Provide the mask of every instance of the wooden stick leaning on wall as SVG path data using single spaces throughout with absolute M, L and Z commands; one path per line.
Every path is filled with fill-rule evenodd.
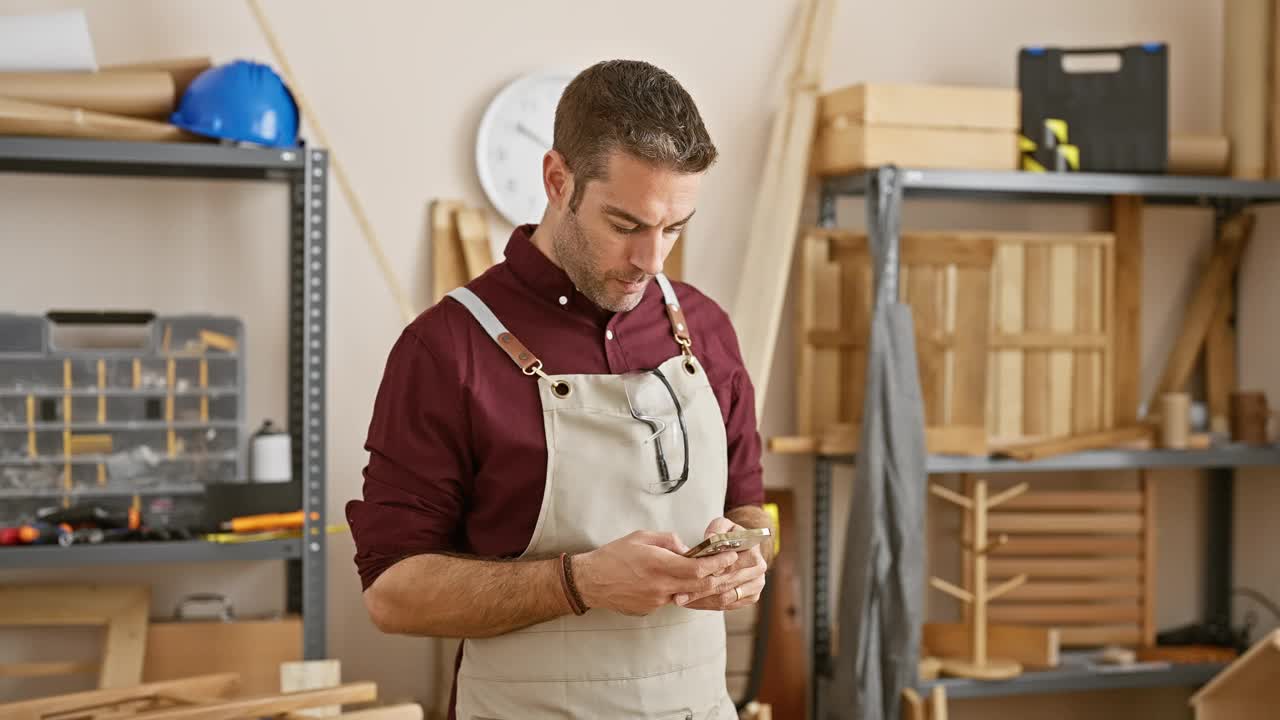
M 411 322 L 417 314 L 407 294 L 397 278 L 389 259 L 375 232 L 362 203 L 356 194 L 336 151 L 319 121 L 318 117 L 301 88 L 280 42 L 258 0 L 247 0 L 258 25 L 280 65 L 280 69 L 296 101 L 303 116 L 322 146 L 329 150 L 331 168 L 354 216 L 381 271 L 388 288 L 400 310 L 404 322 Z
M 1212 323 L 1216 308 L 1231 285 L 1231 280 L 1250 239 L 1255 220 L 1252 214 L 1244 213 L 1232 217 L 1221 225 L 1220 232 L 1207 268 L 1203 275 L 1184 316 L 1180 333 L 1159 380 L 1147 404 L 1148 412 L 1153 412 L 1161 395 L 1183 390 L 1190 378 L 1195 362 Z
M 777 117 L 762 177 L 761 195 L 756 199 L 757 207 L 768 206 L 773 212 L 763 212 L 753 221 L 740 283 L 732 314 L 740 336 L 746 368 L 756 386 L 756 410 L 759 415 L 763 410 L 798 229 L 817 117 L 818 92 L 830 37 L 835 0 L 810 0 L 806 5 L 808 21 L 802 27 L 805 39 L 801 46 L 800 61 L 787 98 Z

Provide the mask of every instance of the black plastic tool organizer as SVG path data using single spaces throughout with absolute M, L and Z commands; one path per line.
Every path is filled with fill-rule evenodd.
M 1056 119 L 1066 123 L 1066 144 L 1078 147 L 1079 172 L 1165 173 L 1168 153 L 1168 45 L 1159 42 L 1128 46 L 1089 48 L 1027 47 L 1019 51 L 1018 84 L 1021 95 L 1021 130 L 1024 137 L 1037 145 L 1034 156 L 1048 171 L 1055 168 L 1053 145 L 1061 141 L 1046 130 L 1045 120 Z M 1063 64 L 1078 59 L 1120 61 L 1116 70 L 1069 71 Z
M 244 480 L 244 326 L 240 318 L 209 315 L 156 316 L 150 313 L 56 312 L 45 315 L 0 314 L 0 499 L 0 525 L 29 521 L 36 508 L 85 503 L 125 510 L 137 495 L 150 522 L 187 526 L 201 520 L 205 485 Z

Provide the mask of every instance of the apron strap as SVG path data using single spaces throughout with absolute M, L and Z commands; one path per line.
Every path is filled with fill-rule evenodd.
M 446 294 L 461 303 L 472 315 L 490 336 L 508 355 L 525 374 L 531 375 L 541 370 L 542 362 L 535 356 L 513 335 L 506 328 L 486 304 L 474 293 L 466 287 L 457 287 Z
M 662 291 L 664 298 L 664 303 L 669 320 L 671 324 L 674 337 L 688 355 L 688 350 L 691 345 L 691 338 L 684 315 L 680 307 L 677 295 L 673 286 L 665 274 L 659 273 L 655 277 Z

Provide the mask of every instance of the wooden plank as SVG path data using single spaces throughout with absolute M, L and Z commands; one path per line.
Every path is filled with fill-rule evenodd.
M 955 270 L 954 332 L 958 339 L 952 354 L 954 368 L 951 394 L 952 402 L 948 424 L 986 428 L 987 384 L 989 357 L 988 339 L 991 284 L 989 264 L 987 268 L 959 268 Z
M 327 660 L 293 661 L 279 663 L 279 692 L 290 693 L 305 690 L 338 687 L 341 683 L 341 661 L 336 659 Z M 295 720 L 300 718 L 329 717 L 339 715 L 342 710 L 337 706 L 328 706 L 296 711 L 292 714 Z
M 1216 304 L 1205 339 L 1205 384 L 1211 432 L 1229 433 L 1229 401 L 1231 393 L 1237 389 L 1237 339 L 1234 325 L 1236 290 L 1234 281 L 1229 281 L 1223 294 Z
M 832 390 L 840 386 L 838 351 L 828 349 L 813 341 L 812 333 L 821 332 L 839 332 L 840 282 L 840 267 L 830 261 L 829 239 L 811 234 L 804 239 L 801 249 L 803 254 L 801 300 L 798 304 L 799 322 L 802 330 L 799 347 L 799 376 L 797 384 L 797 432 L 802 435 L 812 435 L 839 418 L 839 393 Z M 806 330 L 810 337 L 803 337 Z
M 822 99 L 820 114 L 825 121 L 839 117 L 872 125 L 903 126 L 963 129 L 995 129 L 1016 130 L 1019 126 L 1019 95 L 1015 89 L 990 87 L 964 87 L 952 85 L 859 83 L 827 93 Z M 946 108 L 948 112 L 939 112 L 939 108 Z
M 1075 327 L 1076 261 L 1076 248 L 1069 245 L 1050 246 L 1050 290 L 1049 325 L 1055 334 L 1070 335 Z M 1048 357 L 1049 375 L 1048 413 L 1049 433 L 1055 436 L 1072 434 L 1073 406 L 1073 355 L 1072 351 L 1056 350 L 1050 352 Z
M 1028 582 L 1010 592 L 1002 598 L 1000 602 L 1039 601 L 1060 601 L 1132 600 L 1136 602 L 1142 599 L 1144 588 L 1139 583 L 1128 581 L 1114 582 Z
M 1116 292 L 1116 280 L 1115 245 L 1114 237 L 1102 249 L 1102 262 L 1103 266 L 1101 295 L 1103 299 L 1097 311 L 1101 328 L 1108 339 L 1108 345 L 1098 362 L 1102 379 L 1101 428 L 1115 427 L 1115 389 L 1116 357 L 1115 353 L 1114 312 Z
M 808 657 L 805 636 L 805 622 L 803 582 L 804 569 L 794 543 L 783 542 L 770 567 L 771 601 L 768 614 L 769 629 L 768 648 L 764 658 L 763 676 L 757 700 L 772 706 L 777 718 L 805 718 L 810 678 L 806 661 Z M 790 489 L 766 489 L 765 500 L 778 506 L 779 537 L 786 539 L 798 531 L 795 495 Z
M 1113 295 L 1113 302 L 1110 307 L 1113 367 L 1112 377 L 1114 425 L 1126 425 L 1137 421 L 1141 387 L 1141 302 L 1143 277 L 1142 198 L 1138 196 L 1115 196 L 1112 203 L 1114 237 L 1114 281 L 1108 289 Z
M 1091 647 L 1109 645 L 1137 645 L 1140 641 L 1140 632 L 1136 626 L 1089 626 L 1084 627 L 1066 627 L 1060 628 L 1060 637 L 1063 647 Z
M 870 263 L 850 263 L 840 250 L 841 275 L 840 280 L 840 306 L 845 313 L 841 319 L 840 327 L 864 339 L 869 337 L 872 313 L 873 277 Z M 839 375 L 844 381 L 843 386 L 835 386 L 829 390 L 838 394 L 839 409 L 838 414 L 842 422 L 860 423 L 863 409 L 865 382 L 867 371 L 867 352 L 841 352 Z
M 1143 538 L 1142 573 L 1141 577 L 1143 589 L 1142 605 L 1144 610 L 1141 625 L 1143 644 L 1150 646 L 1155 644 L 1156 626 L 1155 613 L 1157 580 L 1156 579 L 1157 560 L 1156 517 L 1156 486 L 1146 469 L 1140 471 L 1140 483 L 1144 500 L 1143 515 Z
M 113 592 L 118 594 L 120 604 L 107 622 L 103 648 L 102 660 L 99 672 L 99 688 L 125 687 L 137 685 L 142 681 L 150 604 L 150 589 L 144 586 L 113 588 Z M 101 590 L 98 595 L 81 596 L 81 601 L 96 604 L 100 601 Z
M 984 426 L 948 426 L 946 427 L 925 427 L 926 447 L 929 452 L 943 454 L 972 454 L 985 455 L 986 430 Z M 856 452 L 860 434 L 860 426 L 843 423 L 829 426 L 817 443 L 817 453 L 825 455 L 846 455 Z M 803 441 L 789 441 L 793 447 L 803 447 Z
M 1222 107 L 1223 111 L 1223 127 L 1231 144 L 1230 167 L 1232 177 L 1240 179 L 1262 179 L 1266 176 L 1268 152 L 1267 141 L 1268 72 L 1270 56 L 1271 0 L 1231 0 L 1224 4 L 1223 25 L 1224 70 Z
M 483 214 L 479 209 L 465 206 L 457 209 L 454 219 L 460 243 L 468 280 L 476 279 L 493 265 L 492 251 L 489 240 L 488 225 Z
M 130 687 L 93 690 L 38 698 L 0 705 L 0 718 L 42 717 L 73 712 L 80 709 L 120 704 L 131 699 L 161 696 L 175 693 L 186 695 L 214 698 L 231 697 L 239 689 L 239 676 L 235 673 L 221 673 L 156 683 L 141 684 Z
M 437 303 L 449 291 L 466 283 L 467 269 L 453 216 L 462 204 L 457 201 L 439 199 L 432 202 L 430 207 L 432 256 L 432 277 L 431 292 L 432 304 Z
M 1115 555 L 1140 555 L 1142 551 L 1142 543 L 1138 537 L 1108 536 L 1050 535 L 1042 536 L 1017 536 L 994 551 L 997 556 L 1008 556 Z
M 757 198 L 757 206 L 767 206 L 772 212 L 764 211 L 760 222 L 753 222 L 747 245 L 738 293 L 731 315 L 737 328 L 747 373 L 756 384 L 756 413 L 762 416 L 789 277 L 817 120 L 818 96 L 834 12 L 834 0 L 811 0 L 813 8 L 803 26 L 805 35 L 798 72 L 792 75 L 789 102 L 784 103 L 779 119 L 786 117 L 781 150 L 770 147 L 768 157 L 777 159 L 777 169 L 766 167 L 762 175 L 766 184 Z
M 0 663 L 0 677 L 40 677 L 83 674 L 97 672 L 99 668 L 99 663 L 93 662 L 64 661 Z
M 1032 579 L 1065 578 L 1133 578 L 1138 576 L 1141 571 L 1139 558 L 1080 559 L 1070 558 L 1058 558 L 1038 560 L 1032 559 L 1014 559 L 993 557 L 988 561 L 989 575 L 991 579 L 1012 577 L 1024 573 Z
M 996 244 L 993 239 L 1000 236 L 989 233 L 922 232 L 901 233 L 899 240 L 899 260 L 901 265 L 912 266 L 927 265 L 936 266 L 954 265 L 964 267 L 989 268 L 993 262 Z M 870 254 L 866 233 L 824 228 L 814 228 L 810 232 L 827 238 L 853 261 L 870 262 Z
M 1058 349 L 1063 350 L 1104 350 L 1109 343 L 1109 337 L 1099 333 L 1063 335 L 1052 333 L 1029 333 L 1015 335 L 999 334 L 992 337 L 990 344 L 993 349 L 1046 350 Z
M 1255 216 L 1245 213 L 1232 217 L 1223 224 L 1219 240 L 1215 245 L 1207 268 L 1184 315 L 1180 333 L 1159 381 L 1148 402 L 1148 408 L 1155 408 L 1159 397 L 1165 393 L 1183 391 L 1189 379 L 1201 346 L 1205 339 L 1215 308 L 1227 291 L 1232 277 L 1251 236 Z
M 423 720 L 423 707 L 416 703 L 402 703 L 344 713 L 338 716 L 343 720 Z
M 219 671 L 236 671 L 241 679 L 241 693 L 248 695 L 261 695 L 281 689 L 281 664 L 302 661 L 302 621 L 297 615 L 276 619 L 227 622 L 194 620 L 152 623 L 148 629 L 143 675 L 145 681 L 156 681 Z M 202 653 L 189 652 L 192 647 L 202 648 Z
M 988 655 L 1014 660 L 1026 666 L 1036 668 L 1055 668 L 1059 662 L 1059 638 L 1056 629 L 1005 624 L 988 624 Z M 971 651 L 970 626 L 962 623 L 941 623 L 925 622 L 922 634 L 925 655 L 940 657 L 967 657 Z
M 337 687 L 266 696 L 242 698 L 204 705 L 186 706 L 139 713 L 132 717 L 136 720 L 237 720 L 241 718 L 270 716 L 314 707 L 372 702 L 377 700 L 377 685 L 371 682 L 347 684 Z
M 1092 247 L 1075 247 L 1075 289 L 1074 336 L 1085 336 L 1098 339 L 1104 348 L 1107 343 L 1106 335 L 1101 334 L 1100 301 L 1100 287 L 1102 280 L 1101 249 Z M 1070 433 L 1090 432 L 1102 429 L 1102 414 L 1099 394 L 1101 390 L 1101 353 L 1088 351 L 1077 351 L 1074 356 L 1071 394 L 1073 403 Z
M 943 355 L 930 340 L 941 335 L 943 329 L 942 286 L 939 269 L 922 265 L 912 265 L 904 276 L 902 291 L 907 302 L 911 307 L 916 334 L 922 341 L 917 343 L 917 362 L 926 426 L 941 426 L 945 424 L 945 368 Z
M 1050 375 L 1049 352 L 1040 350 L 1028 350 L 1024 353 L 1023 396 L 1024 411 L 1022 433 L 1034 436 L 1052 435 L 1050 392 L 1051 380 Z M 1051 330 L 1050 313 L 1053 300 L 1052 296 L 1051 247 L 1029 246 L 1026 248 L 1023 308 L 1025 328 L 1033 332 Z
M 1013 349 L 996 352 L 994 394 L 992 402 L 996 417 L 990 425 L 995 437 L 1019 437 L 1023 435 L 1025 405 L 1022 390 L 1025 359 L 1022 352 Z M 1010 335 L 1022 332 L 1025 326 L 1023 307 L 1025 280 L 1025 247 L 1002 244 L 997 251 L 996 334 Z
M 1095 533 L 1136 534 L 1142 531 L 1142 516 L 1137 513 L 1102 512 L 1094 513 L 1011 512 L 1000 511 L 991 513 L 989 524 L 991 532 L 1022 533 Z
M 1226 708 L 1229 701 L 1233 699 L 1252 697 L 1267 698 L 1267 714 L 1260 712 L 1257 717 L 1266 717 L 1274 707 L 1274 700 L 1276 693 L 1276 677 L 1275 668 L 1280 661 L 1280 630 L 1274 630 L 1257 642 L 1243 655 L 1211 680 L 1191 698 L 1191 704 L 1199 711 L 1216 702 L 1222 702 Z M 1224 713 L 1222 717 L 1229 717 Z
M 818 446 L 818 440 L 812 436 L 776 436 L 768 439 L 768 451 L 777 454 L 811 454 L 817 452 Z
M 901 697 L 901 720 L 928 720 L 924 702 L 917 691 L 913 688 L 907 687 L 902 690 Z
M 1002 504 L 997 512 L 1016 510 L 1139 510 L 1143 508 L 1143 494 L 1139 491 L 1036 491 L 1028 492 L 1013 498 Z
M 994 622 L 1022 623 L 1082 624 L 1089 623 L 1123 623 L 1140 621 L 1142 614 L 1142 608 L 1136 602 L 1129 604 L 1091 603 L 1069 604 L 998 604 L 989 607 L 989 617 Z
M 1136 425 L 1103 431 L 1004 446 L 995 449 L 995 455 L 1026 461 L 1040 459 L 1057 455 L 1088 450 L 1118 447 L 1129 443 L 1150 441 L 1153 436 L 1153 429 L 1147 425 Z

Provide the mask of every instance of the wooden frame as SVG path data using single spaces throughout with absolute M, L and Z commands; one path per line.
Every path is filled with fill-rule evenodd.
M 55 626 L 105 626 L 102 660 L 98 667 L 98 687 L 106 689 L 136 685 L 141 682 L 151 593 L 146 586 L 115 585 L 68 584 L 61 585 L 0 586 L 0 625 L 24 627 Z M 63 663 L 24 663 L 13 665 L 0 665 L 0 674 L 31 677 L 58 674 L 75 674 L 94 670 L 93 664 Z

